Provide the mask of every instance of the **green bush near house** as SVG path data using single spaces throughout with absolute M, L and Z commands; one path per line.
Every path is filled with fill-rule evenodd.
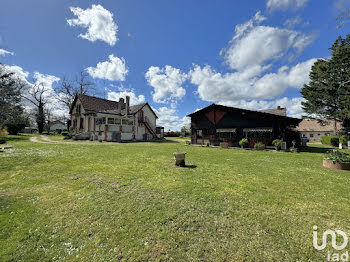
M 226 142 L 221 142 L 220 145 L 221 148 L 228 148 L 228 143 Z
M 341 136 L 343 137 L 340 137 L 339 142 L 342 144 L 347 144 L 348 140 L 349 142 L 349 137 L 345 136 Z
M 283 142 L 279 139 L 276 139 L 272 141 L 272 144 L 278 149 L 282 148 L 281 147 L 281 143 Z
M 243 139 L 239 141 L 239 145 L 243 147 L 243 148 L 247 148 L 249 146 L 249 142 L 248 139 L 244 138 Z
M 257 143 L 254 145 L 254 149 L 259 151 L 263 151 L 265 149 L 265 145 L 262 143 Z
M 322 136 L 321 139 L 321 143 L 323 144 L 330 145 L 335 147 L 339 146 L 339 138 L 336 136 Z

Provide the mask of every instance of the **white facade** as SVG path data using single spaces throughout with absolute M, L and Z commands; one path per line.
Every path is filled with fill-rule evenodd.
M 144 104 L 137 112 L 132 112 L 126 115 L 126 111 L 117 113 L 115 109 L 110 112 L 93 112 L 85 110 L 79 98 L 78 98 L 73 106 L 71 113 L 71 118 L 72 124 L 71 124 L 73 135 L 79 136 L 83 138 L 88 138 L 96 140 L 121 142 L 124 141 L 147 141 L 156 139 L 155 133 L 156 131 L 156 116 L 153 112 L 148 103 Z
M 325 132 L 309 131 L 301 131 L 300 133 L 301 137 L 305 137 L 309 139 L 309 141 L 320 141 L 322 136 L 332 136 L 336 135 L 335 132 Z

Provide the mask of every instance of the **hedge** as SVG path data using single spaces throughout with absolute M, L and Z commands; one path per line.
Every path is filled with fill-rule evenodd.
M 322 136 L 321 138 L 321 142 L 322 144 L 331 145 L 335 147 L 338 147 L 339 145 L 339 137 L 337 136 Z M 344 144 L 346 144 L 349 138 L 342 136 L 344 137 L 340 137 L 340 141 Z

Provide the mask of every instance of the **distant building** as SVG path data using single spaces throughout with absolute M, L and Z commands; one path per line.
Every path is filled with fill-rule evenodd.
M 54 121 L 50 122 L 50 131 L 65 131 L 67 130 L 67 126 L 64 122 L 57 120 L 58 121 Z
M 156 121 L 158 117 L 148 103 L 144 103 L 132 106 L 130 106 L 130 97 L 126 95 L 126 99 L 121 98 L 118 102 L 81 94 L 77 94 L 70 110 L 71 120 L 73 135 L 82 139 L 86 138 L 118 142 L 134 140 L 145 141 L 156 139 L 158 139 L 158 135 L 156 131 Z
M 300 132 L 301 137 L 305 137 L 310 141 L 320 141 L 322 136 L 325 136 L 336 135 L 342 130 L 342 126 L 340 122 L 336 122 L 336 129 L 335 126 L 335 121 L 333 120 L 329 120 L 321 122 L 320 122 L 316 120 L 307 119 L 303 119 L 296 129 Z
M 302 120 L 286 116 L 286 109 L 279 107 L 277 109 L 260 111 L 255 111 L 213 104 L 187 116 L 191 118 L 191 144 L 206 144 L 217 145 L 221 142 L 226 142 L 230 146 L 238 146 L 239 141 L 243 138 L 248 138 L 251 148 L 255 143 L 260 142 L 270 145 L 273 139 L 282 138 L 290 144 L 295 137 L 299 138 L 297 133 L 292 131 Z
M 156 127 L 156 131 L 158 138 L 163 139 L 164 137 L 164 127 L 158 126 Z

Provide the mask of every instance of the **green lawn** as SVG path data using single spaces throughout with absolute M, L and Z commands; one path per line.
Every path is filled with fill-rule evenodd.
M 28 136 L 10 137 L 9 143 L 15 147 L 0 154 L 0 261 L 47 261 L 56 260 L 79 261 L 162 261 L 166 260 L 181 261 L 326 261 L 327 249 L 321 252 L 314 249 L 312 243 L 313 226 L 317 224 L 320 230 L 341 229 L 350 235 L 350 172 L 324 169 L 321 164 L 323 148 L 314 147 L 301 153 L 265 152 L 186 146 L 183 141 L 173 140 L 154 143 L 126 143 L 66 142 L 59 137 L 52 138 L 57 144 L 32 143 L 28 140 Z M 188 168 L 174 168 L 172 153 L 176 151 L 186 151 Z

